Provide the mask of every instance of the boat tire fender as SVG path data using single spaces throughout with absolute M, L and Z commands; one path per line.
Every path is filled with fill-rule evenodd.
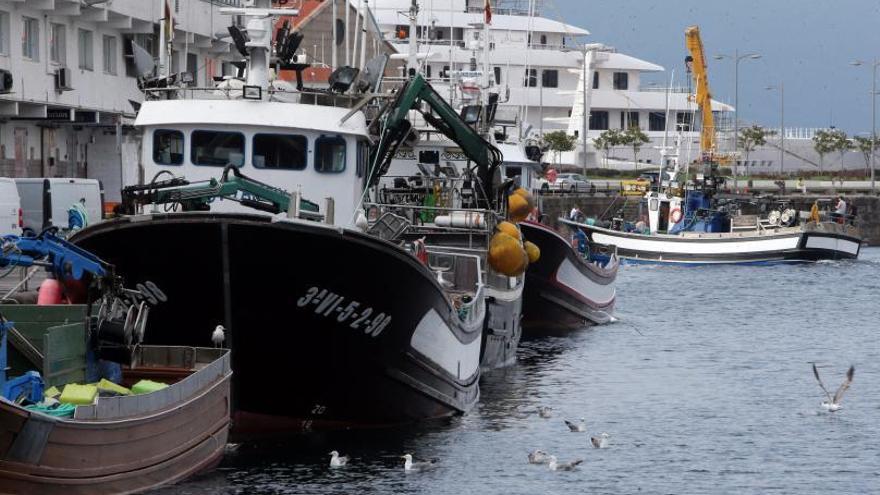
M 672 221 L 672 223 L 676 224 L 680 222 L 682 218 L 682 212 L 680 208 L 674 208 L 670 213 L 670 218 Z

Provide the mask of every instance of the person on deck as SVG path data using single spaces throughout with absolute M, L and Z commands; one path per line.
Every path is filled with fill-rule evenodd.
M 838 223 L 844 223 L 847 212 L 847 203 L 843 200 L 842 196 L 837 196 L 837 203 L 834 211 L 832 215 Z
M 578 221 L 582 214 L 581 210 L 580 210 L 575 206 L 573 206 L 569 214 L 569 220 L 574 221 Z

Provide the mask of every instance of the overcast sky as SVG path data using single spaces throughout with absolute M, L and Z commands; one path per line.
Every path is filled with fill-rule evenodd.
M 785 82 L 785 127 L 822 127 L 833 125 L 850 133 L 869 133 L 871 125 L 871 66 L 852 67 L 850 61 L 880 57 L 880 0 L 545 0 L 543 16 L 585 28 L 592 33 L 587 40 L 612 45 L 622 52 L 664 66 L 667 71 L 647 78 L 662 81 L 673 67 L 677 86 L 683 84 L 685 48 L 684 29 L 690 25 L 699 25 L 709 62 L 709 77 L 713 98 L 734 103 L 734 69 L 731 60 L 715 60 L 711 57 L 718 54 L 757 52 L 763 56 L 760 60 L 741 60 L 739 70 L 739 119 L 772 126 L 779 126 L 779 93 L 764 88 Z

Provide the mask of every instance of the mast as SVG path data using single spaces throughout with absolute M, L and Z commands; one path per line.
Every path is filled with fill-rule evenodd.
M 334 71 L 338 66 L 337 51 L 337 44 L 336 42 L 338 34 L 336 21 L 338 16 L 337 7 L 337 0 L 331 0 L 331 39 L 331 66 Z
M 360 57 L 360 61 L 358 67 L 362 70 L 364 69 L 366 62 L 366 47 L 367 41 L 366 34 L 367 36 L 366 20 L 365 13 L 369 11 L 368 0 L 363 0 L 364 14 L 360 14 L 363 18 L 363 22 L 361 22 Z M 374 56 L 379 51 L 377 50 L 374 52 Z
M 409 12 L 409 50 L 407 62 L 407 78 L 412 74 L 417 73 L 418 66 L 417 53 L 418 48 L 416 35 L 417 27 L 417 18 L 419 10 L 418 1 L 416 0 L 411 0 L 411 6 Z
M 249 39 L 246 43 L 248 50 L 248 60 L 246 85 L 257 86 L 264 90 L 268 89 L 269 82 L 268 78 L 269 60 L 271 52 L 273 17 L 281 15 L 290 16 L 297 16 L 300 12 L 295 9 L 271 9 L 271 0 L 255 0 L 255 7 L 225 7 L 220 9 L 221 13 L 228 15 L 239 15 L 247 17 L 246 28 Z

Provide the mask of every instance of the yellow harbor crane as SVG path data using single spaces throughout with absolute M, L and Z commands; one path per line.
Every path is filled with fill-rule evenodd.
M 692 58 L 692 70 L 696 93 L 693 98 L 697 104 L 701 114 L 701 128 L 700 145 L 703 161 L 728 161 L 731 157 L 719 155 L 717 151 L 716 130 L 711 105 L 712 101 L 709 87 L 706 60 L 698 26 L 690 26 L 685 31 L 686 46 Z

